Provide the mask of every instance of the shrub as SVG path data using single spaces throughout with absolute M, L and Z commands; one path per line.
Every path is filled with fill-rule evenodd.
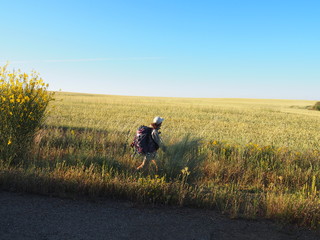
M 45 84 L 37 72 L 33 72 L 29 75 L 18 70 L 16 71 L 8 71 L 6 66 L 0 68 L 0 141 L 0 161 L 17 163 L 17 162 L 25 157 L 30 147 L 36 132 L 43 122 L 45 117 L 48 104 L 53 98 L 53 93 L 48 92 L 47 88 L 49 84 Z
M 320 111 L 320 102 L 319 102 L 315 103 L 315 105 L 313 107 L 314 110 L 316 110 Z

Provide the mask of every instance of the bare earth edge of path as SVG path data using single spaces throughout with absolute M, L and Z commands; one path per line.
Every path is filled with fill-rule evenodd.
M 230 219 L 211 210 L 172 207 L 162 206 L 156 207 L 148 205 L 139 205 L 124 201 L 104 200 L 93 202 L 82 200 L 63 199 L 37 195 L 6 192 L 0 190 L 0 239 L 116 239 L 173 239 L 177 240 L 200 239 L 270 239 L 320 239 L 319 233 L 290 226 L 283 227 L 270 221 L 258 220 Z

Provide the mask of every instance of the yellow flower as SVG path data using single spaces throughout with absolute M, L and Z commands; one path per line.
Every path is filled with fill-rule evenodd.
M 9 146 L 12 142 L 9 138 L 8 143 Z

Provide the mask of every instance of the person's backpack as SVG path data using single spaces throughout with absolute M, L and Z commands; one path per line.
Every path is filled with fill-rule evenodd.
M 153 129 L 149 127 L 141 125 L 137 130 L 134 138 L 132 144 L 131 142 L 131 147 L 133 147 L 136 153 L 141 154 L 145 154 L 149 152 L 155 152 L 159 147 L 154 141 L 152 138 L 151 134 Z

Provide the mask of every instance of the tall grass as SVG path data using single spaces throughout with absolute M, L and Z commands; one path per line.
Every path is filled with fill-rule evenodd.
M 160 169 L 159 173 L 164 176 L 165 176 L 169 179 L 174 179 L 181 175 L 181 170 L 187 168 L 191 175 L 188 179 L 194 178 L 198 178 L 202 175 L 201 168 L 202 163 L 204 160 L 204 155 L 200 153 L 201 144 L 199 139 L 192 138 L 190 135 L 187 135 L 181 139 L 174 142 L 168 143 L 169 145 L 168 150 L 164 153 L 162 152 L 158 158 L 159 158 L 158 162 Z
M 317 131 L 320 121 L 319 112 L 306 110 L 303 106 L 311 105 L 308 101 L 205 99 L 147 98 L 58 93 L 57 98 L 62 100 L 55 103 L 56 109 L 51 115 L 46 125 L 38 134 L 35 140 L 37 144 L 28 163 L 22 166 L 11 166 L 1 161 L 0 184 L 3 189 L 7 189 L 61 196 L 76 196 L 120 198 L 152 203 L 215 208 L 234 217 L 256 218 L 260 217 L 276 219 L 309 227 L 318 227 L 320 222 L 319 202 L 320 172 L 319 136 Z M 142 124 L 147 125 L 157 114 L 166 117 L 162 131 L 163 137 L 168 146 L 166 152 L 159 151 L 157 162 L 159 170 L 155 173 L 151 164 L 149 174 L 136 173 L 135 169 L 142 159 L 133 157 L 129 146 L 136 128 Z

